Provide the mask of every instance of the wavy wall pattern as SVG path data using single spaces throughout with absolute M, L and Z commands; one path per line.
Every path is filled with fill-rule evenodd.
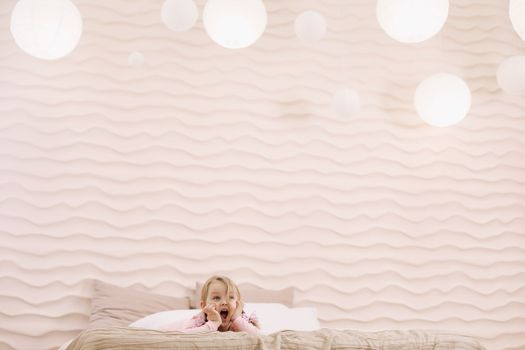
M 237 52 L 219 48 L 206 37 L 201 20 L 188 33 L 174 34 L 162 26 L 159 15 L 161 0 L 74 0 L 84 17 L 84 34 L 77 49 L 65 59 L 54 62 L 39 61 L 24 54 L 15 45 L 9 33 L 9 17 L 16 0 L 1 1 L 0 5 L 0 349 L 55 349 L 86 326 L 90 307 L 91 277 L 175 295 L 190 295 L 195 282 L 215 272 L 225 272 L 236 280 L 270 288 L 296 287 L 296 306 L 317 306 L 323 326 L 368 330 L 422 328 L 451 330 L 478 336 L 489 349 L 525 350 L 525 99 L 503 93 L 496 84 L 496 66 L 507 56 L 524 53 L 525 44 L 513 31 L 507 14 L 508 3 L 500 0 L 451 0 L 450 16 L 441 34 L 418 45 L 400 45 L 387 37 L 376 23 L 373 0 L 309 0 L 265 1 L 270 15 L 267 32 L 255 46 Z M 411 103 L 415 87 L 425 77 L 438 71 L 462 75 L 473 92 L 473 105 L 467 118 L 454 128 L 428 128 L 416 115 Z M 305 46 L 293 34 L 294 16 L 312 8 L 327 17 L 329 32 L 319 44 Z M 343 85 L 360 90 L 364 110 L 348 121 L 334 116 L 329 109 L 332 93 Z M 147 62 L 141 68 L 128 67 L 127 55 L 135 50 L 144 53 Z

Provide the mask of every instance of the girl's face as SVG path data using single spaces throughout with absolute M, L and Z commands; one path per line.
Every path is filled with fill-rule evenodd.
M 219 281 L 213 281 L 209 286 L 208 293 L 205 304 L 201 303 L 202 308 L 206 305 L 210 304 L 215 306 L 216 311 L 220 314 L 223 325 L 228 324 L 235 312 L 237 304 L 237 297 L 231 287 L 228 295 L 226 286 L 223 282 Z

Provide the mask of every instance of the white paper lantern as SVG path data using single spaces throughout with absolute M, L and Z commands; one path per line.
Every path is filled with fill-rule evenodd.
M 510 0 L 509 9 L 509 16 L 512 24 L 515 30 L 518 34 L 522 40 L 525 40 L 525 0 Z
M 506 92 L 510 94 L 525 95 L 525 56 L 514 56 L 504 60 L 498 67 L 497 76 L 498 83 L 501 88 Z
M 261 0 L 208 0 L 204 9 L 203 18 L 204 26 L 211 39 L 221 46 L 228 48 L 242 48 L 247 47 L 254 43 L 263 33 L 266 27 L 267 21 L 267 15 L 265 7 Z
M 299 15 L 296 19 L 294 25 L 295 30 L 296 34 L 301 41 L 310 43 L 315 42 L 321 40 L 325 36 L 326 32 L 326 23 L 325 19 L 322 15 L 317 12 L 313 11 L 306 11 Z
M 31 55 L 38 58 L 51 60 L 63 57 L 70 53 L 77 45 L 80 39 L 82 31 L 82 19 L 76 6 L 70 0 L 20 0 L 16 5 L 11 16 L 11 24 L 10 29 L 16 43 L 22 50 Z
M 448 16 L 449 4 L 449 0 L 377 0 L 376 13 L 377 19 L 381 27 L 391 38 L 404 43 L 414 43 L 421 42 L 430 38 L 439 32 L 442 28 Z
M 458 123 L 465 117 L 469 110 L 471 105 L 471 93 L 466 83 L 458 77 L 452 74 L 440 73 L 431 76 L 420 83 L 416 90 L 414 101 L 416 110 L 420 117 L 427 123 L 433 126 L 444 127 L 453 125 Z
M 360 108 L 360 100 L 359 95 L 357 91 L 346 88 L 344 88 L 337 91 L 334 95 L 332 99 L 332 103 L 331 108 L 335 114 L 341 117 L 349 117 L 359 112 Z
M 136 52 L 132 52 L 128 57 L 128 64 L 133 67 L 137 68 L 143 66 L 145 59 L 144 55 L 140 52 L 134 51 Z
M 161 9 L 161 18 L 163 23 L 171 30 L 176 32 L 180 32 L 188 30 L 194 25 L 198 17 L 198 10 L 193 0 L 166 0 Z

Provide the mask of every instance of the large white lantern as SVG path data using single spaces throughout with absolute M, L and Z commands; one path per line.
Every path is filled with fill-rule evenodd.
M 525 0 L 510 0 L 509 9 L 509 16 L 512 24 L 515 30 L 521 38 L 523 40 L 525 40 Z
M 204 9 L 203 20 L 206 31 L 212 40 L 221 46 L 234 49 L 247 47 L 254 43 L 263 33 L 266 27 L 267 21 L 267 15 L 265 7 L 261 0 L 208 0 Z
M 498 68 L 497 75 L 497 80 L 500 87 L 506 92 L 510 94 L 525 95 L 525 56 L 514 56 L 509 58 L 508 58 L 501 62 Z
M 194 25 L 198 17 L 198 10 L 193 0 L 166 0 L 161 9 L 161 18 L 164 24 L 171 30 L 176 32 L 180 32 L 188 30 Z
M 11 16 L 11 24 L 10 29 L 16 43 L 22 50 L 31 55 L 38 58 L 51 60 L 63 57 L 70 53 L 77 45 L 80 39 L 82 31 L 82 19 L 76 6 L 70 0 L 20 0 L 16 5 Z
M 326 32 L 326 22 L 324 17 L 319 13 L 315 11 L 305 11 L 297 17 L 294 23 L 294 27 L 296 34 L 300 40 L 304 42 L 311 43 L 316 42 L 320 40 L 325 36 Z
M 457 76 L 451 74 L 439 73 L 431 76 L 420 83 L 416 90 L 414 101 L 416 110 L 420 117 L 427 123 L 433 126 L 444 127 L 453 125 L 459 123 L 466 115 L 470 109 L 471 101 L 471 94 L 470 90 L 465 82 Z
M 414 43 L 421 42 L 430 38 L 439 32 L 442 28 L 448 16 L 449 4 L 449 0 L 378 0 L 376 7 L 376 14 L 378 22 L 384 31 L 392 38 L 403 43 Z

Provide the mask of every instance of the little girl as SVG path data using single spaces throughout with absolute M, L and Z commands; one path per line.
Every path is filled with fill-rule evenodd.
M 260 334 L 258 321 L 253 313 L 249 318 L 243 310 L 244 305 L 241 299 L 240 292 L 236 284 L 230 278 L 223 276 L 211 276 L 204 284 L 201 292 L 200 305 L 202 311 L 188 320 L 174 322 L 161 328 L 161 330 L 168 331 L 176 331 L 188 333 L 211 331 L 219 331 L 224 332 L 229 331 L 240 332 L 244 331 L 250 334 Z

